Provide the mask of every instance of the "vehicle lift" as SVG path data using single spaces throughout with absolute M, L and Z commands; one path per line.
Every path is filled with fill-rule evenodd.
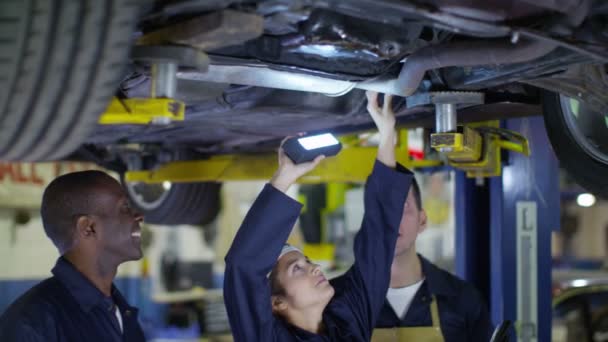
M 439 158 L 415 160 L 409 157 L 406 130 L 401 130 L 396 148 L 397 161 L 410 169 L 436 168 L 449 166 L 462 171 L 457 173 L 455 197 L 456 239 L 456 274 L 477 286 L 487 300 L 494 325 L 506 320 L 515 321 L 515 331 L 511 336 L 513 341 L 550 341 L 551 332 L 551 232 L 559 229 L 559 196 L 558 165 L 547 137 L 542 116 L 474 123 L 458 128 L 456 121 L 457 106 L 483 104 L 483 94 L 472 92 L 437 92 L 407 97 L 408 106 L 434 104 L 436 111 L 436 132 L 431 135 L 430 146 L 439 153 Z M 185 119 L 185 104 L 175 99 L 177 65 L 195 67 L 204 72 L 210 62 L 205 54 L 191 48 L 174 46 L 169 54 L 167 48 L 157 49 L 153 46 L 136 46 L 131 57 L 152 65 L 152 88 L 150 98 L 124 99 L 114 98 L 98 123 L 106 125 L 123 124 L 164 125 Z M 125 181 L 150 183 L 255 180 L 268 180 L 275 171 L 276 154 L 217 155 L 204 160 L 170 162 L 152 170 L 128 170 L 125 175 Z M 344 148 L 336 157 L 328 158 L 311 173 L 300 179 L 300 183 L 364 182 L 371 171 L 376 154 L 376 148 L 367 146 L 356 136 L 340 137 Z

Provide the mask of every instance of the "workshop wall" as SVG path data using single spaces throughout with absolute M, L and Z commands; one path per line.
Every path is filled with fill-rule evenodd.
M 594 206 L 586 208 L 577 206 L 576 204 L 569 205 L 567 209 L 569 212 L 578 216 L 578 228 L 573 238 L 572 245 L 572 252 L 577 258 L 588 259 L 606 259 L 608 256 L 608 203 L 604 201 L 598 201 Z
M 427 214 L 427 229 L 419 235 L 416 241 L 416 250 L 434 263 L 438 263 L 445 269 L 452 270 L 455 250 L 454 241 L 455 232 L 454 209 L 454 173 L 449 171 L 440 171 L 433 173 L 416 173 L 415 175 L 420 187 L 424 208 Z M 364 211 L 363 200 L 363 186 L 348 191 L 345 203 L 345 216 L 346 228 L 352 235 L 359 230 Z
M 144 225 L 145 234 L 150 234 L 151 244 L 143 251 L 148 265 L 146 271 L 151 280 L 151 294 L 153 299 L 164 296 L 168 291 L 167 277 L 162 276 L 166 270 L 163 261 L 172 260 L 178 262 L 182 265 L 197 265 L 210 267 L 212 274 L 206 277 L 206 273 L 199 272 L 191 277 L 187 274 L 180 276 L 179 284 L 172 282 L 173 287 L 178 285 L 184 290 L 195 286 L 206 287 L 218 287 L 222 282 L 215 279 L 218 272 L 213 266 L 215 262 L 215 253 L 212 246 L 213 241 L 207 241 L 205 230 L 211 230 L 216 228 L 211 226 L 203 227 L 187 225 L 168 226 L 154 225 Z
M 224 264 L 224 258 L 247 212 L 266 183 L 266 181 L 233 181 L 224 183 L 222 187 L 222 210 L 219 215 L 218 220 L 218 234 L 215 246 L 216 262 L 219 271 L 223 272 Z M 302 238 L 298 228 L 297 223 L 288 242 L 301 247 Z M 288 194 L 293 198 L 297 198 L 298 188 L 297 184 L 289 188 Z

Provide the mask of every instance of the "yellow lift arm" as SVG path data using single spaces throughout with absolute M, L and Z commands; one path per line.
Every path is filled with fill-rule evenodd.
M 467 177 L 486 177 L 501 176 L 501 149 L 506 149 L 528 155 L 530 152 L 526 138 L 514 132 L 498 129 L 498 122 L 484 122 L 465 127 L 463 133 L 442 133 L 440 137 L 433 135 L 432 146 L 446 156 L 445 161 L 437 160 L 412 160 L 409 156 L 405 131 L 399 134 L 402 142 L 396 149 L 397 162 L 411 169 L 434 167 L 446 164 L 467 172 Z M 164 181 L 183 182 L 266 180 L 271 178 L 276 169 L 276 153 L 266 154 L 240 154 L 214 156 L 206 160 L 188 161 L 180 161 L 168 163 L 154 170 L 128 171 L 125 176 L 126 181 L 133 182 L 160 183 Z M 363 182 L 371 172 L 378 148 L 349 145 L 354 141 L 350 136 L 342 139 L 345 147 L 337 156 L 326 159 L 313 171 L 299 179 L 300 183 Z
M 128 171 L 125 176 L 127 181 L 134 182 L 159 183 L 165 181 L 177 182 L 232 181 L 255 180 L 269 180 L 276 170 L 277 162 L 276 153 L 271 154 L 249 155 L 232 155 L 216 156 L 207 160 L 174 162 L 166 164 L 154 171 Z M 353 182 L 364 182 L 371 172 L 377 151 L 376 147 L 346 147 L 336 156 L 325 159 L 315 170 L 299 179 L 299 183 Z M 442 165 L 440 161 L 431 160 L 415 161 L 410 160 L 409 155 L 397 147 L 397 161 L 409 168 L 416 168 Z
M 492 177 L 501 175 L 501 148 L 529 155 L 530 151 L 526 138 L 517 133 L 499 128 L 498 121 L 476 123 L 465 126 L 461 132 L 435 133 L 431 135 L 431 146 L 445 156 L 444 160 L 410 160 L 407 144 L 407 130 L 401 130 L 399 134 L 399 144 L 395 150 L 398 162 L 411 169 L 439 166 L 445 163 L 466 172 L 468 177 Z M 166 164 L 155 170 L 149 171 L 130 171 L 126 173 L 126 180 L 132 182 L 160 183 L 164 181 L 185 182 L 264 180 L 271 178 L 276 168 L 276 154 L 242 154 L 214 156 L 206 160 L 173 162 Z M 314 170 L 300 179 L 299 183 L 358 182 L 364 182 L 371 171 L 377 152 L 375 147 L 359 147 L 359 138 L 355 136 L 346 136 L 341 138 L 345 147 L 337 156 L 326 159 Z M 104 114 L 100 118 L 99 123 L 107 125 L 128 124 L 146 125 L 151 124 L 165 124 L 176 121 L 184 121 L 185 106 L 183 102 L 167 98 L 144 98 L 122 99 L 114 98 Z

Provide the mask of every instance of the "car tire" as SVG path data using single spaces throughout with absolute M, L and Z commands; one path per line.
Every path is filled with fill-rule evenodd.
M 220 191 L 222 183 L 205 182 L 203 183 L 181 183 L 171 184 L 169 189 L 163 189 L 163 184 L 125 183 L 130 199 L 137 209 L 144 213 L 144 221 L 151 224 L 170 225 L 188 224 L 193 225 L 206 225 L 212 222 L 217 216 L 221 208 Z
M 542 99 L 544 118 L 547 134 L 562 168 L 580 185 L 587 190 L 603 198 L 608 198 L 608 168 L 608 164 L 597 159 L 590 155 L 582 146 L 576 138 L 574 133 L 568 124 L 566 116 L 567 110 L 560 99 L 560 95 L 554 92 L 544 91 L 542 95 Z
M 79 147 L 94 127 L 100 114 L 105 110 L 123 75 L 133 37 L 141 2 L 130 0 L 99 0 L 77 1 L 41 0 L 2 0 L 0 4 L 0 160 L 32 161 L 55 160 L 65 157 Z

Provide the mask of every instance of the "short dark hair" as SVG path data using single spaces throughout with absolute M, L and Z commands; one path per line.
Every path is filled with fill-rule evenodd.
M 415 177 L 412 177 L 411 188 L 413 191 L 414 198 L 417 206 L 417 209 L 420 210 L 422 209 L 422 201 L 420 189 L 419 185 Z
M 52 241 L 62 254 L 71 247 L 77 216 L 90 213 L 94 206 L 96 187 L 109 180 L 116 181 L 103 171 L 91 170 L 71 173 L 60 176 L 53 180 L 46 188 L 43 194 L 40 212 L 44 229 L 46 234 Z

